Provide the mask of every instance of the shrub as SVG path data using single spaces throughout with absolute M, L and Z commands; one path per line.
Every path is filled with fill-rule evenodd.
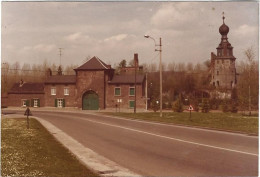
M 238 111 L 238 105 L 237 101 L 232 100 L 231 102 L 231 106 L 230 111 L 233 113 L 237 113 Z
M 152 103 L 152 105 L 151 105 L 154 112 L 158 111 L 159 109 L 159 103 L 156 102 L 156 100 L 153 100 Z
M 204 113 L 208 113 L 210 108 L 209 102 L 208 99 L 204 98 L 202 101 L 202 112 Z
M 168 104 L 168 108 L 171 109 L 172 109 L 172 103 L 170 101 Z
M 162 107 L 162 109 L 166 109 L 167 107 L 165 102 L 163 102 Z
M 223 100 L 222 103 L 222 111 L 224 112 L 228 112 L 229 111 L 228 102 L 227 100 Z
M 183 112 L 183 105 L 180 98 L 175 102 L 175 103 L 172 108 L 174 112 Z
M 197 99 L 193 101 L 193 106 L 192 104 L 194 111 L 199 112 L 199 103 Z

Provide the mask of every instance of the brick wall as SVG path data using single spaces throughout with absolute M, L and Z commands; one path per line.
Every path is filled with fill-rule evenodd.
M 8 97 L 7 106 L 11 106 L 20 107 L 22 106 L 22 100 L 30 100 L 30 104 L 31 104 L 31 100 L 34 99 L 39 99 L 40 101 L 40 107 L 46 106 L 45 105 L 44 94 L 8 94 Z
M 132 108 L 130 108 L 129 101 L 132 100 L 134 101 L 135 100 L 135 96 L 130 96 L 130 87 L 134 87 L 134 85 L 127 84 L 123 84 L 115 85 L 110 84 L 108 85 L 107 94 L 107 100 L 106 102 L 107 108 L 115 108 L 116 103 L 117 104 L 119 105 L 117 102 L 118 99 L 122 99 L 122 102 L 120 103 L 120 108 L 130 109 L 134 109 Z M 136 85 L 136 99 L 137 101 L 136 108 L 139 109 L 145 108 L 145 96 L 143 91 L 144 91 L 141 84 L 137 84 L 139 85 Z M 115 96 L 115 89 L 116 87 L 120 87 L 121 89 L 121 95 L 119 96 Z
M 45 106 L 48 107 L 55 107 L 55 99 L 65 99 L 65 107 L 77 107 L 77 104 L 75 100 L 76 98 L 76 88 L 74 84 L 45 84 L 44 93 L 45 91 Z M 51 88 L 56 88 L 56 95 L 51 95 Z M 69 90 L 69 95 L 65 95 L 64 92 L 64 88 L 68 88 Z
M 77 91 L 76 101 L 77 103 L 77 107 L 82 108 L 82 98 L 83 94 L 90 90 L 94 91 L 99 97 L 99 107 L 100 109 L 104 109 L 105 107 L 104 101 L 105 95 L 105 82 L 104 78 L 105 76 L 104 71 L 77 71 L 77 79 L 76 83 Z

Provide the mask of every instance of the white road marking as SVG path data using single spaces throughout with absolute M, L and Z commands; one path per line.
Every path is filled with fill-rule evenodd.
M 87 119 L 79 117 L 78 118 L 80 119 L 91 122 L 105 125 L 109 126 L 123 129 L 137 132 L 154 136 L 167 139 L 173 140 L 185 143 L 196 145 L 212 148 L 222 150 L 233 152 L 244 154 L 255 156 L 259 157 L 258 156 L 258 154 L 251 153 L 242 151 L 235 150 L 221 147 L 215 146 L 204 144 L 194 142 L 170 137 L 156 134 L 144 131 L 134 129 L 121 126 L 111 124 L 97 121 Z

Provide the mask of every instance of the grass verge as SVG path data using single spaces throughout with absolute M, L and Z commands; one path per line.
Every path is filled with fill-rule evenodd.
M 26 119 L 21 118 L 15 119 L 6 118 L 1 120 L 1 137 L 2 135 L 1 144 L 2 145 L 1 152 L 1 176 L 53 176 L 51 177 L 60 176 L 99 176 L 88 169 L 76 159 L 77 158 L 73 155 L 54 138 L 38 121 L 34 119 L 30 119 L 30 129 L 26 129 Z
M 244 116 L 240 114 L 236 113 L 208 113 L 192 112 L 190 120 L 190 114 L 187 112 L 180 113 L 172 112 L 163 113 L 163 117 L 160 117 L 158 112 L 156 113 L 151 112 L 147 113 L 114 113 L 108 112 L 104 114 L 134 119 L 139 119 L 149 121 L 159 122 L 166 123 L 170 123 L 184 125 L 200 127 L 218 129 L 228 131 L 236 131 L 251 134 L 258 134 L 258 117 L 252 117 Z

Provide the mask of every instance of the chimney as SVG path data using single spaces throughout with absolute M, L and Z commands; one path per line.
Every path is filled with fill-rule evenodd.
M 24 83 L 24 82 L 21 78 L 20 82 L 19 87 L 22 87 Z
M 137 68 L 138 68 L 139 64 L 138 58 L 138 54 L 136 52 L 134 55 L 134 63 Z
M 52 76 L 52 72 L 50 68 L 48 68 L 46 72 L 46 75 L 47 77 Z

